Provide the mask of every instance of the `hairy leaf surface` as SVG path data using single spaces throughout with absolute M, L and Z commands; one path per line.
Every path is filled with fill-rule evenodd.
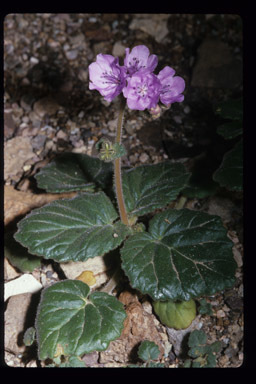
M 123 188 L 124 198 L 127 209 L 128 212 L 137 216 L 143 215 L 152 211 L 157 208 L 162 208 L 176 198 L 179 193 L 185 186 L 189 178 L 189 174 L 181 163 L 173 164 L 169 162 L 159 163 L 159 164 L 139 166 L 130 170 L 123 172 Z
M 28 249 L 30 253 L 49 259 L 53 259 L 57 261 L 83 261 L 96 256 L 100 256 L 119 246 L 129 232 L 129 228 L 119 221 L 113 222 L 119 217 L 109 198 L 102 192 L 97 193 L 84 193 L 72 199 L 64 199 L 55 201 L 41 208 L 33 210 L 32 212 L 18 223 L 18 231 L 15 235 L 15 239 Z
M 36 324 L 37 338 L 39 349 L 39 358 L 42 360 L 49 358 L 53 359 L 61 355 L 66 355 L 81 356 L 96 350 L 101 351 L 106 349 L 111 341 L 119 337 L 123 328 L 123 323 L 126 316 L 122 303 L 114 297 L 102 292 L 96 292 L 89 294 L 90 290 L 87 284 L 77 280 L 64 280 L 53 285 L 47 288 L 43 291 L 37 313 Z
M 112 181 L 112 164 L 106 163 L 96 158 L 83 154 L 67 153 L 58 157 L 39 171 L 35 176 L 39 188 L 45 189 L 47 192 L 56 193 L 78 191 L 93 191 L 97 187 L 104 188 Z
M 236 266 L 232 252 L 233 243 L 227 238 L 225 229 L 219 217 L 186 209 L 180 210 L 167 210 L 156 215 L 149 223 L 149 231 L 133 235 L 125 241 L 123 248 L 121 249 L 122 267 L 129 278 L 132 286 L 144 293 L 149 295 L 155 300 L 187 300 L 204 295 L 211 295 L 218 291 L 232 286 L 235 281 L 234 277 Z

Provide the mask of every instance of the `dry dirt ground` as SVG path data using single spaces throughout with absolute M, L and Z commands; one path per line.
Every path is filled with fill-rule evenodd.
M 59 152 L 72 152 L 96 155 L 95 144 L 102 137 L 113 138 L 117 113 L 117 102 L 106 103 L 98 92 L 88 90 L 88 66 L 99 52 L 119 56 L 122 64 L 125 48 L 143 44 L 159 57 L 158 70 L 169 64 L 186 82 L 184 103 L 176 103 L 157 120 L 153 121 L 148 112 L 131 111 L 126 108 L 123 140 L 128 153 L 122 164 L 130 166 L 157 162 L 167 159 L 188 164 L 202 154 L 211 152 L 218 162 L 227 149 L 226 144 L 216 133 L 218 119 L 214 113 L 215 107 L 219 102 L 242 96 L 242 59 L 243 55 L 242 20 L 237 15 L 149 14 L 8 14 L 4 21 L 4 172 L 5 234 L 15 231 L 16 223 L 30 210 L 60 197 L 38 189 L 33 176 Z M 234 256 L 237 263 L 236 283 L 233 288 L 206 299 L 212 306 L 212 315 L 198 315 L 195 326 L 205 331 L 210 342 L 217 340 L 222 341 L 222 349 L 217 358 L 217 367 L 239 367 L 243 361 L 243 253 L 242 196 L 222 189 L 217 194 L 200 199 L 192 198 L 186 200 L 185 207 L 220 215 L 234 244 Z M 26 348 L 22 342 L 23 333 L 33 322 L 41 288 L 67 277 L 74 278 L 80 274 L 76 267 L 56 266 L 54 262 L 44 261 L 27 274 L 12 265 L 12 253 L 18 250 L 9 249 L 5 256 L 5 283 L 17 282 L 5 302 L 5 363 L 14 367 L 40 367 L 34 347 Z M 150 338 L 161 346 L 161 361 L 167 367 L 179 367 L 183 361 L 179 350 L 181 333 L 170 335 L 154 314 L 148 299 L 131 290 L 126 285 L 119 299 L 125 304 L 128 319 L 122 336 L 110 345 L 107 351 L 86 356 L 85 360 L 88 366 L 97 367 L 123 366 L 134 360 L 133 349 L 142 339 Z M 95 273 L 102 277 L 98 284 L 106 283 L 107 274 L 100 262 L 94 262 Z M 34 277 L 24 285 L 17 283 L 19 278 Z

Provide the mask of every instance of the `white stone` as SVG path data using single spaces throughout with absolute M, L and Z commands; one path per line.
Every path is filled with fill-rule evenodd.
M 155 39 L 158 43 L 162 42 L 169 32 L 167 25 L 167 21 L 168 15 L 163 15 L 159 14 L 157 15 L 150 15 L 150 18 L 134 18 L 129 26 L 130 30 L 134 30 L 138 29 L 154 37 Z
M 117 56 L 121 57 L 125 55 L 125 45 L 124 47 L 120 41 L 118 41 L 114 44 L 112 52 L 113 56 Z
M 93 258 L 91 258 L 84 262 L 76 262 L 60 263 L 60 266 L 68 279 L 75 279 L 84 271 L 92 271 L 96 280 L 96 284 L 92 286 L 94 288 L 98 287 L 104 283 L 108 280 L 108 276 L 107 273 L 108 269 L 105 262 L 104 261 L 103 257 L 99 256 Z
M 6 283 L 5 282 L 4 289 L 4 300 L 6 301 L 9 297 L 25 293 L 34 293 L 38 291 L 42 288 L 42 284 L 37 281 L 31 274 L 23 274 L 22 276 Z
M 40 63 L 39 62 L 39 60 L 35 57 L 31 57 L 30 59 L 30 63 L 35 65 L 36 64 Z
M 146 163 L 148 161 L 149 157 L 146 153 L 142 153 L 140 157 L 139 158 L 140 162 L 142 163 Z

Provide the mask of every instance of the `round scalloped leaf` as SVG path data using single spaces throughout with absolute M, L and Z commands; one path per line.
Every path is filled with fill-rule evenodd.
M 190 175 L 182 164 L 179 163 L 175 164 L 169 162 L 159 163 L 160 164 L 138 166 L 127 171 L 123 172 L 123 188 L 124 198 L 127 209 L 127 211 L 133 215 L 139 216 L 151 212 L 155 209 L 164 207 L 176 198 L 181 190 L 185 187 Z
M 221 186 L 225 187 L 230 190 L 235 191 L 243 191 L 243 142 L 242 140 L 236 144 L 235 147 L 224 155 L 223 160 L 220 166 L 213 175 L 213 179 L 218 182 Z
M 66 153 L 59 156 L 39 171 L 35 176 L 38 187 L 44 189 L 48 192 L 52 193 L 56 193 L 78 191 L 93 191 L 96 187 L 105 188 L 112 180 L 113 169 L 112 164 L 108 164 L 98 159 L 84 154 Z
M 143 293 L 148 294 L 155 300 L 188 300 L 205 295 L 211 295 L 219 291 L 232 286 L 235 281 L 236 262 L 233 257 L 232 249 L 233 243 L 226 235 L 226 231 L 219 217 L 196 211 L 183 209 L 181 210 L 167 210 L 158 214 L 150 221 L 149 232 L 138 233 L 133 235 L 126 240 L 121 250 L 122 267 L 129 279 L 132 286 Z
M 188 346 L 191 347 L 195 347 L 201 345 L 205 345 L 207 342 L 207 337 L 203 330 L 195 330 L 194 331 L 190 333 L 188 341 Z
M 118 301 L 115 297 L 103 292 L 96 292 L 89 294 L 90 290 L 87 284 L 76 280 L 64 280 L 53 285 L 45 289 L 42 293 L 40 302 L 37 313 L 36 324 L 37 339 L 39 350 L 39 356 L 40 360 L 44 360 L 48 358 L 54 359 L 62 355 L 67 356 L 71 355 L 76 356 L 80 356 L 95 351 L 102 351 L 106 349 L 111 341 L 117 339 L 121 334 L 123 327 L 123 323 L 126 316 L 122 303 Z
M 146 362 L 152 360 L 157 360 L 160 354 L 160 351 L 158 345 L 153 342 L 154 341 L 144 340 L 140 345 L 138 351 L 138 355 L 140 359 Z
M 102 192 L 97 193 L 84 193 L 71 199 L 64 199 L 55 201 L 41 208 L 34 210 L 18 223 L 18 230 L 14 236 L 16 240 L 26 247 L 31 254 L 42 256 L 47 259 L 53 259 L 59 262 L 70 261 L 84 261 L 90 258 L 103 255 L 109 251 L 117 248 L 128 234 L 129 228 L 119 221 L 113 222 L 119 217 L 109 198 Z

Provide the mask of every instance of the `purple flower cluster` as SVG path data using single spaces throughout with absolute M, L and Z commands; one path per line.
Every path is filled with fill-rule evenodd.
M 119 66 L 119 59 L 110 55 L 102 54 L 98 54 L 96 61 L 89 65 L 89 79 L 90 77 L 89 90 L 97 89 L 106 101 L 111 101 L 122 92 L 124 96 L 127 100 L 127 104 L 130 109 L 137 110 L 142 110 L 149 109 L 154 111 L 157 107 L 159 100 L 168 107 L 175 102 L 182 102 L 184 98 L 183 92 L 185 88 L 185 82 L 183 78 L 175 76 L 175 72 L 171 67 L 167 66 L 156 75 L 153 72 L 158 63 L 158 59 L 156 55 L 150 55 L 149 49 L 145 45 L 140 45 L 133 48 L 130 53 L 129 47 L 125 49 L 126 55 L 124 61 L 124 66 Z

